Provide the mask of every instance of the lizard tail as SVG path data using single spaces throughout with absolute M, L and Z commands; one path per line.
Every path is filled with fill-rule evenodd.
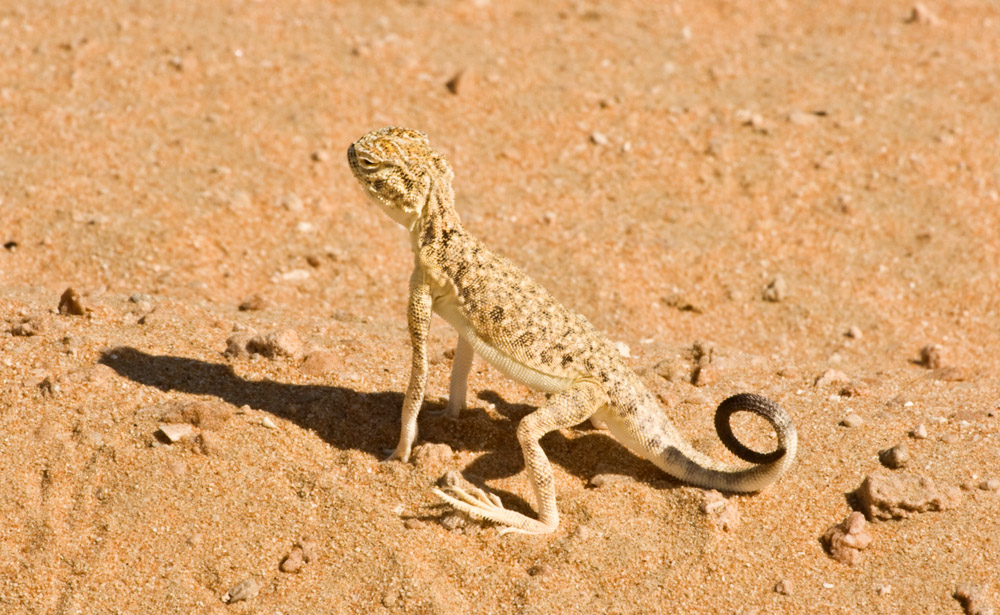
M 770 399 L 756 394 L 742 393 L 728 398 L 719 405 L 715 417 L 715 426 L 719 437 L 728 450 L 740 459 L 756 465 L 749 467 L 740 467 L 715 460 L 695 450 L 684 440 L 678 436 L 668 439 L 669 444 L 655 453 L 651 459 L 657 466 L 675 477 L 701 487 L 731 492 L 756 492 L 776 481 L 793 462 L 797 448 L 797 432 L 787 412 Z M 762 453 L 752 450 L 737 439 L 732 430 L 730 422 L 732 415 L 739 412 L 749 412 L 760 416 L 769 422 L 777 435 L 777 448 L 771 452 Z

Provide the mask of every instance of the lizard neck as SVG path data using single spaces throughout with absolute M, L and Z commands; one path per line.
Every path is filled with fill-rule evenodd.
M 444 244 L 451 235 L 457 232 L 464 232 L 460 219 L 454 208 L 454 196 L 452 187 L 449 182 L 435 182 L 429 191 L 427 200 L 420 217 L 410 230 L 413 251 L 418 254 L 422 248 Z

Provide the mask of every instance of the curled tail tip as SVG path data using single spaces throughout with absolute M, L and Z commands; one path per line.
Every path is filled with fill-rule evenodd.
M 789 454 L 794 454 L 795 429 L 787 412 L 775 402 L 764 396 L 752 393 L 740 393 L 727 398 L 718 406 L 715 417 L 715 427 L 720 439 L 729 451 L 744 461 L 756 464 L 771 464 L 779 461 Z M 768 453 L 761 453 L 751 449 L 738 440 L 732 430 L 730 422 L 732 415 L 738 412 L 749 412 L 762 417 L 770 423 L 777 435 L 778 445 L 776 449 Z

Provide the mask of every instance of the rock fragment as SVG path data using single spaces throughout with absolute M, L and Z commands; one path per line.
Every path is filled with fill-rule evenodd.
M 788 288 L 787 283 L 782 275 L 776 275 L 769 283 L 762 293 L 763 299 L 770 302 L 779 302 L 785 299 L 788 294 Z
M 829 385 L 846 384 L 851 383 L 851 378 L 845 373 L 841 371 L 832 369 L 828 369 L 822 374 L 814 380 L 814 387 L 818 388 L 822 388 Z
M 879 453 L 879 460 L 885 467 L 893 469 L 900 469 L 905 467 L 909 464 L 910 456 L 908 447 L 905 442 L 896 445 Z
M 911 436 L 915 439 L 927 439 L 928 433 L 926 427 L 922 422 L 916 426 L 911 432 Z
M 739 512 L 735 501 L 724 497 L 721 493 L 715 490 L 708 490 L 703 493 L 704 498 L 701 508 L 702 512 L 709 516 L 710 520 L 716 527 L 725 531 L 730 531 L 735 529 L 739 522 Z
M 10 331 L 12 335 L 27 337 L 39 334 L 43 328 L 42 321 L 34 318 L 24 317 L 12 326 Z
M 867 522 L 864 515 L 854 510 L 846 519 L 828 529 L 822 537 L 822 541 L 830 556 L 837 561 L 853 566 L 861 562 L 862 555 L 861 551 L 869 546 L 873 539 L 867 527 Z
M 916 514 L 931 511 L 940 511 L 955 507 L 961 502 L 961 492 L 955 487 L 939 488 L 931 478 L 904 472 L 894 473 L 878 470 L 867 476 L 855 492 L 862 511 L 868 519 L 879 520 L 909 518 Z
M 981 490 L 987 491 L 996 492 L 1000 491 L 1000 479 L 994 478 L 982 481 L 979 486 Z
M 918 2 L 911 8 L 910 12 L 905 20 L 906 23 L 914 23 L 934 26 L 940 24 L 940 18 L 928 9 L 926 5 Z
M 233 413 L 229 405 L 221 402 L 200 401 L 186 403 L 172 404 L 161 414 L 160 420 L 165 423 L 185 423 L 209 430 L 216 430 L 222 427 L 231 417 Z
M 222 596 L 222 601 L 229 604 L 252 599 L 257 595 L 261 587 L 261 583 L 252 577 L 242 581 L 233 587 Z
M 83 304 L 81 296 L 72 288 L 67 288 L 61 296 L 58 308 L 59 313 L 63 315 L 69 315 L 80 316 L 84 315 L 90 310 Z
M 415 466 L 432 474 L 446 467 L 452 462 L 454 455 L 453 449 L 448 445 L 444 443 L 439 443 L 425 442 L 414 447 L 412 454 L 413 462 Z
M 858 427 L 864 423 L 863 418 L 853 412 L 846 415 L 840 422 L 841 425 L 848 428 L 854 428 Z
M 295 543 L 288 555 L 279 563 L 279 568 L 282 572 L 291 573 L 298 572 L 304 564 L 308 564 L 315 559 L 317 547 L 315 540 L 305 538 Z
M 595 488 L 599 488 L 613 484 L 629 480 L 629 477 L 621 474 L 607 473 L 601 473 L 593 476 L 588 482 L 588 486 Z
M 255 354 L 260 354 L 268 358 L 273 359 L 282 357 L 297 358 L 301 351 L 302 343 L 296 331 L 292 329 L 288 329 L 268 334 L 264 336 L 255 336 L 246 343 L 246 351 Z
M 283 559 L 279 565 L 279 570 L 286 573 L 294 573 L 299 572 L 304 563 L 301 549 L 294 546 L 290 553 Z
M 182 423 L 180 424 L 165 424 L 159 426 L 158 431 L 161 434 L 171 443 L 175 443 L 181 440 L 189 437 L 194 434 L 194 427 L 189 424 Z
M 291 212 L 300 212 L 304 210 L 304 205 L 302 200 L 296 193 L 289 193 L 276 199 L 276 205 Z
M 456 95 L 459 93 L 459 89 L 462 83 L 462 80 L 465 74 L 466 70 L 465 68 L 461 68 L 445 83 L 445 87 L 451 94 Z
M 255 293 L 245 298 L 237 308 L 241 311 L 258 311 L 266 309 L 270 307 L 270 303 L 260 295 Z
M 981 588 L 975 585 L 967 583 L 960 583 L 953 592 L 953 596 L 963 607 L 967 615 L 994 615 L 994 610 L 992 605 L 988 604 Z
M 774 591 L 779 594 L 788 596 L 792 595 L 793 591 L 793 586 L 792 582 L 788 579 L 783 579 L 778 581 L 774 587 Z
M 815 124 L 818 120 L 819 116 L 813 113 L 796 110 L 789 113 L 788 117 L 788 121 L 793 124 L 799 126 L 807 126 Z
M 656 374 L 670 382 L 690 382 L 692 370 L 688 362 L 678 357 L 663 360 L 654 365 L 653 370 Z
M 943 347 L 937 344 L 929 344 L 921 348 L 920 353 L 919 364 L 924 367 L 930 369 L 939 369 L 942 364 L 942 359 Z
M 223 355 L 230 358 L 246 358 L 251 354 L 246 347 L 253 337 L 250 333 L 240 332 L 242 333 L 235 333 L 227 339 L 227 349 L 223 351 Z
M 594 144 L 599 146 L 603 146 L 608 145 L 609 141 L 608 137 L 602 133 L 598 132 L 592 132 L 590 136 L 590 141 Z

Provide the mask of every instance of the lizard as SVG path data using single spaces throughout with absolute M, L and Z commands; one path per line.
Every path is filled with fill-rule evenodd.
M 788 413 L 765 396 L 742 392 L 723 401 L 715 412 L 715 428 L 722 442 L 735 456 L 754 465 L 746 467 L 718 461 L 692 448 L 612 342 L 582 316 L 566 308 L 510 260 L 495 253 L 464 228 L 454 206 L 453 171 L 447 159 L 432 147 L 425 133 L 401 127 L 387 127 L 367 133 L 347 148 L 348 166 L 370 200 L 408 232 L 414 259 L 407 309 L 407 321 L 412 349 L 410 375 L 402 406 L 400 437 L 388 460 L 408 461 L 417 432 L 417 420 L 424 398 L 428 369 L 427 343 L 432 313 L 436 313 L 458 332 L 445 413 L 455 419 L 465 407 L 468 379 L 474 355 L 478 355 L 514 381 L 549 394 L 544 404 L 521 419 L 516 432 L 537 506 L 537 519 L 503 507 L 500 497 L 477 488 L 448 487 L 432 491 L 446 503 L 476 520 L 494 522 L 502 533 L 546 534 L 557 529 L 559 522 L 553 471 L 539 440 L 547 433 L 579 424 L 588 419 L 607 428 L 624 447 L 676 478 L 700 487 L 738 493 L 755 493 L 777 480 L 793 462 L 797 448 L 797 431 Z M 776 449 L 760 454 L 737 440 L 729 421 L 736 412 L 752 412 L 769 422 L 777 437 Z

